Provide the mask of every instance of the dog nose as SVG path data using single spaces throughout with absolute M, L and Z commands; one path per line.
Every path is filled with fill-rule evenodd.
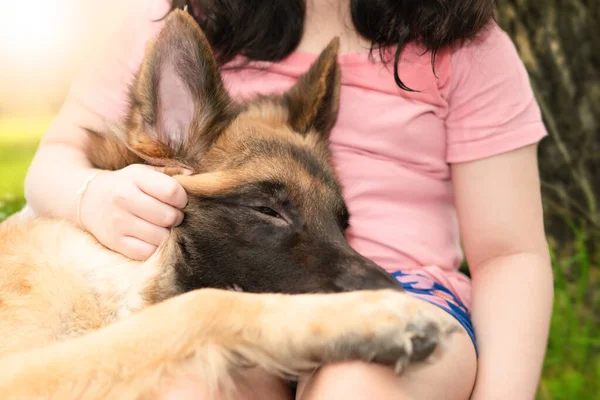
M 402 290 L 401 286 L 396 279 L 383 269 L 371 261 L 366 259 L 361 260 L 357 262 L 359 260 L 354 259 L 352 264 L 340 275 L 336 281 L 336 286 L 342 291 L 366 290 L 393 289 Z
M 392 276 L 387 272 L 379 267 L 376 267 L 367 271 L 359 277 L 359 284 L 363 290 L 390 289 L 401 289 L 399 282 Z

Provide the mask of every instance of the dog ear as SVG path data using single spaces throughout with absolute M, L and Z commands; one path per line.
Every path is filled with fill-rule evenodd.
M 283 95 L 288 109 L 290 126 L 296 131 L 302 134 L 312 131 L 319 133 L 323 138 L 327 139 L 331 130 L 336 123 L 339 105 L 340 77 L 340 68 L 337 62 L 337 55 L 339 47 L 339 39 L 335 38 L 327 46 L 305 74 L 301 76 L 293 87 Z
M 167 164 L 176 161 L 189 168 L 196 169 L 210 146 L 235 116 L 233 103 L 225 88 L 209 43 L 197 24 L 187 12 L 175 9 L 166 18 L 163 27 L 154 41 L 148 46 L 142 66 L 132 89 L 132 97 L 133 107 L 130 115 L 127 140 L 130 148 L 138 155 L 153 164 Z

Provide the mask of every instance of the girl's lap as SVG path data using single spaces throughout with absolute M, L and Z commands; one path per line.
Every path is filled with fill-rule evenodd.
M 360 362 L 349 362 L 325 366 L 312 375 L 300 379 L 296 395 L 296 400 L 344 400 L 349 399 L 364 400 L 401 400 L 405 399 L 418 400 L 440 399 L 449 400 L 469 400 L 475 381 L 477 361 L 473 344 L 466 330 L 453 336 L 449 347 L 444 351 L 434 354 L 434 361 L 415 364 L 406 369 L 401 375 L 396 375 L 391 368 L 379 365 Z M 261 371 L 252 370 L 246 376 L 233 398 L 241 400 L 289 400 L 293 398 L 286 383 Z M 225 396 L 210 396 L 201 382 L 178 380 L 164 392 L 160 399 L 178 400 L 193 399 L 225 399 Z M 426 307 L 433 307 L 445 318 L 454 318 L 441 309 L 424 301 Z
M 361 362 L 350 362 L 327 365 L 310 376 L 301 378 L 297 386 L 296 400 L 313 400 L 362 399 L 375 400 L 392 399 L 396 400 L 407 399 L 425 400 L 429 399 L 464 400 L 469 399 L 474 386 L 477 367 L 477 357 L 473 335 L 473 329 L 467 310 L 451 292 L 442 286 L 419 275 L 409 275 L 398 272 L 393 274 L 399 281 L 409 294 L 419 298 L 423 303 L 423 307 L 429 307 L 433 313 L 439 313 L 441 319 L 446 319 L 450 322 L 460 321 L 461 330 L 452 336 L 448 347 L 437 350 L 431 361 L 413 364 L 399 376 L 389 367 Z M 235 395 L 236 399 L 250 400 L 257 399 L 288 400 L 293 398 L 286 383 L 259 370 L 250 370 L 238 384 L 239 389 Z M 207 398 L 206 389 L 198 382 L 177 381 L 165 394 L 164 399 Z M 218 395 L 213 399 L 225 398 Z
M 411 366 L 399 376 L 394 373 L 392 369 L 383 366 L 358 362 L 352 362 L 326 366 L 310 377 L 302 379 L 299 384 L 296 398 L 300 400 L 343 399 L 347 398 L 376 400 L 383 399 L 417 399 L 422 400 L 429 399 L 468 400 L 474 387 L 477 367 L 477 357 L 473 327 L 466 307 L 445 287 L 422 275 L 414 274 L 406 274 L 399 271 L 392 274 L 400 283 L 408 293 L 423 301 L 423 305 L 450 322 L 459 322 L 462 328 L 460 332 L 452 336 L 449 347 L 436 352 L 430 362 L 416 364 Z
M 396 375 L 391 368 L 359 362 L 351 362 L 325 366 L 312 376 L 301 379 L 298 385 L 297 400 L 307 400 L 366 399 L 370 400 L 391 399 L 397 400 L 408 399 L 429 400 L 427 399 L 468 400 L 474 387 L 477 365 L 477 357 L 473 343 L 465 328 L 461 332 L 453 335 L 449 348 L 435 353 L 431 362 L 414 364 L 400 375 Z M 454 319 L 454 317 L 438 307 L 424 301 L 423 307 L 431 307 L 434 312 L 440 313 L 440 318 Z

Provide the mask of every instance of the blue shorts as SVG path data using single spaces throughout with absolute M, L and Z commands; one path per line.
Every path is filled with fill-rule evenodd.
M 408 274 L 398 271 L 390 274 L 395 277 L 404 289 L 408 293 L 431 303 L 441 308 L 455 318 L 465 329 L 469 335 L 477 352 L 477 348 L 473 326 L 468 310 L 460 300 L 447 288 L 430 278 L 420 274 Z

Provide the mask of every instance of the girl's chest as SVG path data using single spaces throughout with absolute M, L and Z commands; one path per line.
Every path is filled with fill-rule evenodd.
M 355 87 L 345 87 L 342 91 L 338 121 L 330 137 L 330 144 L 334 155 L 339 152 L 350 153 L 399 165 L 415 172 L 442 179 L 447 179 L 449 169 L 446 161 L 446 132 L 443 111 L 437 104 Z
M 342 83 L 338 119 L 330 137 L 330 145 L 335 159 L 337 154 L 344 153 L 357 159 L 370 158 L 395 164 L 436 179 L 445 180 L 449 178 L 449 168 L 446 162 L 446 136 L 445 119 L 447 111 L 447 104 L 438 87 L 439 81 L 433 74 L 430 63 L 421 62 L 420 67 L 409 69 L 403 75 L 403 80 L 419 92 L 409 92 L 396 87 L 390 67 L 359 61 L 357 54 L 340 56 L 342 68 Z M 225 72 L 224 77 L 227 87 L 234 97 L 239 99 L 250 98 L 255 94 L 280 93 L 290 88 L 296 80 L 311 64 L 304 54 L 293 54 L 288 61 L 269 70 L 249 69 Z

